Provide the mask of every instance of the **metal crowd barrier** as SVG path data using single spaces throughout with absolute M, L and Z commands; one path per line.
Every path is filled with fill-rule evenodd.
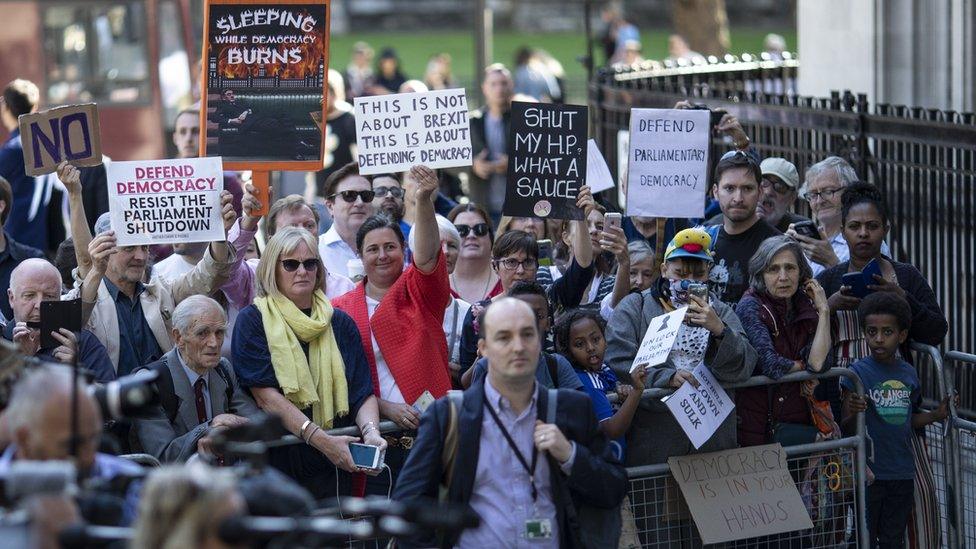
M 954 403 L 950 403 L 950 418 L 947 436 L 949 443 L 947 453 L 953 456 L 951 475 L 947 482 L 948 492 L 951 496 L 951 513 L 956 517 L 957 527 L 953 539 L 952 547 L 976 547 L 976 422 L 960 417 Z M 950 391 L 954 391 L 953 382 L 955 376 L 957 363 L 976 367 L 976 355 L 955 351 L 951 351 L 945 354 L 945 379 Z
M 834 547 L 856 539 L 862 547 L 868 547 L 865 480 L 866 465 L 864 415 L 858 414 L 855 436 L 787 447 L 789 469 L 801 494 L 824 489 L 831 491 L 829 501 L 820 501 L 813 530 L 796 531 L 767 538 L 753 538 L 709 547 L 769 546 L 800 546 L 811 549 Z M 640 543 L 645 547 L 701 547 L 702 543 L 683 503 L 667 463 L 627 468 L 631 484 L 628 497 Z M 863 387 L 857 375 L 845 368 L 834 368 L 819 374 L 804 372 L 793 373 L 776 380 L 763 376 L 756 376 L 739 383 L 723 384 L 724 389 L 733 389 L 845 377 L 853 382 L 857 391 L 863 395 Z M 820 479 L 805 480 L 807 468 L 821 458 L 836 460 L 838 464 L 850 463 L 852 476 L 842 474 L 845 468 L 838 466 L 836 478 L 831 477 L 830 482 L 816 482 Z M 672 393 L 672 389 L 649 389 L 644 391 L 643 398 L 661 398 Z M 827 494 L 817 492 L 820 499 Z M 830 483 L 839 488 L 832 491 Z
M 958 516 L 952 503 L 954 496 L 954 486 L 952 482 L 955 461 L 958 454 L 951 450 L 951 429 L 948 422 L 930 424 L 925 427 L 924 445 L 935 488 L 940 518 L 941 547 L 961 547 L 958 543 L 950 542 L 958 537 Z M 938 407 L 943 397 L 949 393 L 942 356 L 936 347 L 912 341 L 911 349 L 915 354 L 914 363 L 922 383 L 924 396 L 922 406 L 927 411 Z

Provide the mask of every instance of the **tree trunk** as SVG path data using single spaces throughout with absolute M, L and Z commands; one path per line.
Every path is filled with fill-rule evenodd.
M 725 0 L 672 0 L 672 11 L 673 27 L 686 41 L 691 49 L 704 55 L 712 55 L 721 56 L 728 52 L 730 45 L 728 22 L 725 5 Z

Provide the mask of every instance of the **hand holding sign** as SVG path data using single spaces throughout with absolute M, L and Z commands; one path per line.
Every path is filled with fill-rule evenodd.
M 65 187 L 69 195 L 76 195 L 82 192 L 82 185 L 80 179 L 80 170 L 66 161 L 62 161 L 58 166 L 57 171 L 58 178 Z
M 107 263 L 110 256 L 119 252 L 114 231 L 110 230 L 95 236 L 89 245 L 88 251 L 92 261 L 92 269 L 95 273 L 103 275 L 107 269 Z
M 222 190 L 220 195 L 221 203 L 221 214 L 223 221 L 225 232 L 225 234 L 229 233 L 237 218 L 237 215 L 233 205 L 233 195 L 227 190 Z

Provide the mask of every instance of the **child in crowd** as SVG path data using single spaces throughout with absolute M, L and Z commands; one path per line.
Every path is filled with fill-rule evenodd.
M 850 366 L 859 377 L 865 389 L 864 396 L 855 393 L 853 383 L 846 378 L 842 379 L 845 430 L 852 431 L 857 413 L 867 411 L 866 428 L 873 445 L 873 452 L 869 450 L 868 463 L 875 481 L 867 487 L 867 508 L 869 533 L 872 548 L 903 548 L 906 529 L 913 503 L 915 468 L 911 446 L 913 430 L 944 419 L 948 416 L 948 396 L 935 411 L 923 412 L 919 409 L 921 402 L 921 382 L 915 369 L 898 356 L 898 348 L 907 338 L 911 327 L 912 311 L 907 301 L 893 292 L 877 291 L 864 298 L 858 308 L 858 315 L 871 354 Z
M 590 309 L 573 309 L 560 316 L 554 329 L 556 351 L 567 358 L 574 368 L 586 391 L 590 395 L 601 432 L 605 434 L 613 446 L 615 455 L 620 461 L 624 461 L 625 438 L 642 395 L 646 371 L 641 369 L 633 374 L 633 386 L 619 384 L 616 375 L 603 361 L 606 348 L 606 340 L 604 336 L 605 323 L 599 313 Z M 608 396 L 616 392 L 620 398 L 619 406 L 615 406 L 610 403 Z
M 590 397 L 600 430 L 609 440 L 615 456 L 620 462 L 624 462 L 625 440 L 642 395 L 647 374 L 643 367 L 632 374 L 633 386 L 618 383 L 616 375 L 603 361 L 606 348 L 605 323 L 600 313 L 592 309 L 577 308 L 569 310 L 559 317 L 553 330 L 557 352 L 568 359 Z M 625 498 L 621 504 L 619 541 L 616 545 L 617 549 L 635 549 L 641 547 L 629 498 Z M 619 397 L 619 405 L 612 405 L 608 397 L 615 392 Z M 585 546 L 599 546 L 601 543 L 592 543 Z M 603 543 L 609 540 L 599 539 Z

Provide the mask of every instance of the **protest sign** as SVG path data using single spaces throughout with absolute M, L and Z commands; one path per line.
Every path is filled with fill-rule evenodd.
M 464 88 L 417 93 L 408 93 L 354 98 L 359 169 L 361 175 L 406 171 L 418 164 L 433 168 L 471 166 L 472 160 L 468 113 Z
M 323 148 L 322 132 L 309 112 L 320 111 L 325 119 L 324 90 L 328 70 L 329 0 L 207 0 L 206 6 L 202 87 L 203 105 L 201 111 L 201 156 L 222 156 L 228 169 L 241 170 L 317 170 L 322 168 Z
M 813 524 L 787 467 L 786 451 L 778 444 L 733 449 L 720 452 L 673 457 L 667 459 L 670 469 L 681 490 L 703 542 L 709 544 L 813 528 Z
M 709 111 L 684 109 L 632 109 L 631 114 L 626 215 L 635 216 L 690 218 L 704 216 L 705 197 L 708 186 L 708 155 L 710 132 Z
M 587 111 L 586 106 L 513 102 L 508 143 L 508 183 L 503 210 L 503 214 L 518 217 L 535 217 L 561 219 L 583 219 L 583 211 L 576 206 L 579 190 L 585 183 L 587 171 L 586 165 Z
M 614 181 L 604 157 L 594 139 L 587 140 L 587 184 L 591 189 L 591 193 L 597 193 L 614 188 Z
M 218 241 L 226 239 L 221 214 L 220 194 L 223 187 L 223 166 L 220 158 L 196 158 L 188 159 L 112 162 L 106 166 L 112 227 L 116 234 L 118 246 Z
M 102 163 L 99 122 L 96 104 L 91 103 L 53 108 L 42 112 L 21 115 L 18 119 L 25 163 L 25 173 L 31 177 L 54 172 L 62 161 L 66 161 L 76 166 L 94 166 Z
M 697 450 L 711 437 L 734 408 L 734 403 L 703 363 L 691 371 L 700 384 L 698 388 L 687 382 L 672 394 L 662 399 Z
M 683 307 L 672 312 L 651 319 L 631 367 L 630 372 L 641 366 L 650 367 L 663 363 L 670 352 L 679 331 L 682 322 L 687 311 L 687 307 Z

